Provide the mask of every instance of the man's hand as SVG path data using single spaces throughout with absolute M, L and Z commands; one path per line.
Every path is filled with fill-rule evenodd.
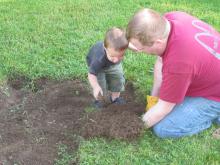
M 103 96 L 103 92 L 100 86 L 98 84 L 93 90 L 93 95 L 96 100 L 98 100 L 100 93 L 102 97 Z
M 159 122 L 161 120 L 168 114 L 170 113 L 176 104 L 174 103 L 169 102 L 161 100 L 160 98 L 157 103 L 151 108 L 143 115 L 142 119 L 144 122 L 146 127 L 149 128 L 153 126 Z

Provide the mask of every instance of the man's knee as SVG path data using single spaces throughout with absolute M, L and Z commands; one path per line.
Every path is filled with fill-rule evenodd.
M 153 131 L 156 135 L 157 136 L 161 138 L 164 138 L 168 137 L 164 135 L 166 134 L 163 130 L 163 126 L 159 123 L 154 126 L 153 127 Z
M 176 138 L 184 136 L 185 135 L 181 133 L 180 129 L 175 128 L 172 126 L 162 122 L 160 122 L 154 126 L 153 127 L 153 131 L 156 135 L 157 136 L 160 138 Z
M 215 123 L 219 125 L 220 125 L 220 117 L 218 117 L 218 118 L 214 120 L 214 124 Z

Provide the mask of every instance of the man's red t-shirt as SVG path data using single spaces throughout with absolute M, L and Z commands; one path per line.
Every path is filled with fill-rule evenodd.
M 178 103 L 182 102 L 185 96 L 200 97 L 205 97 L 205 98 L 220 102 L 220 34 L 216 31 L 209 25 L 194 17 L 187 14 L 183 12 L 171 12 L 164 15 L 166 19 L 170 22 L 171 26 L 171 30 L 168 41 L 166 50 L 162 56 L 163 65 L 162 72 L 163 77 L 162 81 L 162 85 L 160 91 L 160 99 L 170 102 L 174 103 Z

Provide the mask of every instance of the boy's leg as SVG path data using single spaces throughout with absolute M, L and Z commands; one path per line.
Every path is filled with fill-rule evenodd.
M 183 102 L 183 103 L 180 104 L 175 106 L 171 113 L 169 114 L 157 124 L 153 127 L 153 129 L 156 135 L 162 138 L 166 138 L 169 137 L 173 138 L 191 135 L 198 133 L 210 127 L 213 121 L 220 117 L 220 102 L 217 102 L 200 97 L 186 97 Z
M 111 98 L 113 101 L 117 98 L 119 98 L 121 90 L 122 91 L 124 91 L 124 87 L 125 81 L 122 65 L 121 63 L 114 65 L 107 69 L 105 73 L 106 73 L 106 79 L 108 86 L 108 90 L 111 91 Z

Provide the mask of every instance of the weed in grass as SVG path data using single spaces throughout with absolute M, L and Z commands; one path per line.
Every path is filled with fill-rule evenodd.
M 89 113 L 97 111 L 98 110 L 91 106 L 87 107 L 86 107 L 84 111 L 87 113 Z
M 63 144 L 59 144 L 58 147 L 58 159 L 55 160 L 55 165 L 66 165 L 71 164 L 76 161 L 76 157 L 74 157 L 74 155 L 68 152 L 68 148 L 67 146 Z

